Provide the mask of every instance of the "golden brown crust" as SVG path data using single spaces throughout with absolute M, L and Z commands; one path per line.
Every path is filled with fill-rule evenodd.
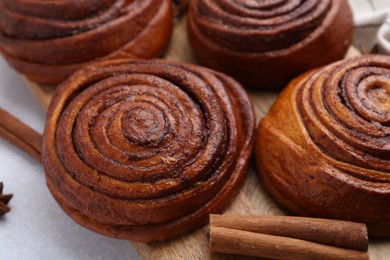
M 209 213 L 219 212 L 225 208 L 241 184 L 246 173 L 253 143 L 254 129 L 254 112 L 248 96 L 240 85 L 225 75 L 200 67 L 161 61 L 117 60 L 98 63 L 79 71 L 63 83 L 56 91 L 49 109 L 43 141 L 42 159 L 49 189 L 64 211 L 80 224 L 101 234 L 131 240 L 145 242 L 165 239 L 193 229 L 206 222 Z
M 390 58 L 386 56 L 363 56 L 359 58 L 342 61 L 305 74 L 293 80 L 278 98 L 268 114 L 260 123 L 256 136 L 256 158 L 258 169 L 267 188 L 278 202 L 296 214 L 327 218 L 334 218 L 367 223 L 370 235 L 381 236 L 390 236 L 390 75 Z
M 11 66 L 31 79 L 40 83 L 49 84 L 55 84 L 59 83 L 76 70 L 97 60 L 134 57 L 143 58 L 149 58 L 157 56 L 166 48 L 169 41 L 172 29 L 172 4 L 170 0 L 110 0 L 98 1 L 94 0 L 82 1 L 49 1 L 36 0 L 32 1 L 20 0 L 0 0 L 0 50 Z
M 272 88 L 284 86 L 290 79 L 310 69 L 327 64 L 336 60 L 343 58 L 350 43 L 353 28 L 351 11 L 346 1 L 332 0 L 289 1 L 279 0 L 257 3 L 253 1 L 219 0 L 193 0 L 190 5 L 188 18 L 190 42 L 199 61 L 205 65 L 231 75 L 243 83 L 262 88 Z

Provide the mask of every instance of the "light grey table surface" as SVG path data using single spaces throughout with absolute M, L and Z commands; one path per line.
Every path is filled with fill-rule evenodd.
M 8 260 L 19 259 L 56 259 L 60 260 L 77 259 L 140 259 L 129 242 L 100 236 L 76 224 L 59 208 L 46 187 L 43 170 L 40 164 L 26 154 L 0 138 L 0 181 L 4 181 L 4 193 L 14 193 L 14 198 L 10 201 L 11 212 L 0 218 L 0 259 Z M 33 96 L 25 86 L 20 76 L 9 67 L 0 56 L 0 106 L 10 112 L 40 133 L 43 131 L 45 114 Z

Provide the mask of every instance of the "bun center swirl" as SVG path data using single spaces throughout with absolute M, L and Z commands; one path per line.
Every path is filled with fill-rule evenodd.
M 296 96 L 296 101 L 309 133 L 312 139 L 325 154 L 344 163 L 348 163 L 354 167 L 344 167 L 342 163 L 335 166 L 340 167 L 347 172 L 364 179 L 388 182 L 390 178 L 390 170 L 389 166 L 390 152 L 390 64 L 387 57 L 379 56 L 368 56 L 363 59 L 354 59 L 327 67 L 310 76 L 308 80 L 303 83 Z
M 219 104 L 211 102 L 202 102 L 204 94 L 215 99 L 214 94 L 200 85 L 189 86 L 183 85 L 179 88 L 170 82 L 153 74 L 143 75 L 144 70 L 149 70 L 147 66 L 138 65 L 137 69 L 142 69 L 135 75 L 115 76 L 101 81 L 79 95 L 66 109 L 61 117 L 57 131 L 57 139 L 67 141 L 57 143 L 57 149 L 62 155 L 63 165 L 75 165 L 70 170 L 79 179 L 96 189 L 106 192 L 103 174 L 112 178 L 133 182 L 139 180 L 148 181 L 142 184 L 149 187 L 142 197 L 146 198 L 162 192 L 171 192 L 185 189 L 215 170 L 215 165 L 218 161 L 218 157 L 226 153 L 225 144 L 229 134 L 226 128 L 226 119 Z M 97 181 L 90 178 L 84 178 L 84 170 L 80 171 L 80 165 L 85 167 L 85 162 L 89 167 L 98 171 L 100 180 L 98 185 L 94 185 Z M 114 195 L 128 197 L 126 186 L 132 186 L 132 183 L 118 185 L 114 191 Z M 172 72 L 167 75 L 159 75 L 173 78 L 182 71 L 172 68 Z M 183 89 L 187 87 L 188 95 Z M 194 101 L 188 94 L 193 95 Z
M 362 68 L 357 69 L 350 74 L 347 79 L 346 92 L 345 94 L 350 107 L 363 118 L 367 121 L 376 122 L 384 126 L 390 126 L 390 68 L 380 68 L 376 67 L 366 71 Z

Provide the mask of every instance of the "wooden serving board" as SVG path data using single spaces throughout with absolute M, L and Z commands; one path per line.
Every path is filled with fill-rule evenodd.
M 157 242 L 148 244 L 138 243 L 132 243 L 141 258 L 146 259 L 234 259 L 251 259 L 247 257 L 210 253 L 208 237 L 208 225 L 187 234 L 164 242 Z M 224 213 L 229 214 L 246 214 L 269 215 L 284 215 L 289 214 L 279 207 L 265 190 L 257 174 L 253 160 L 252 160 L 249 172 L 245 181 L 238 195 Z M 176 22 L 171 45 L 164 58 L 170 60 L 179 62 L 196 63 L 191 50 L 187 39 L 186 26 L 186 19 L 183 17 Z M 258 122 L 265 115 L 274 101 L 278 93 L 274 92 L 265 92 L 250 90 L 249 92 L 254 104 Z M 369 246 L 369 251 L 371 259 L 386 259 L 387 255 L 390 259 L 390 240 L 381 239 L 372 241 Z M 51 97 L 53 91 L 52 87 L 41 86 L 26 80 L 27 85 L 35 95 L 38 100 L 42 105 L 45 110 L 48 107 Z M 355 49 L 351 47 L 346 57 L 358 56 L 359 52 Z

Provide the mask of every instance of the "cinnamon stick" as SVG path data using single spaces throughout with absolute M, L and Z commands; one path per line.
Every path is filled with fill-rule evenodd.
M 291 259 L 310 260 L 314 259 L 319 260 L 328 260 L 337 259 L 352 260 L 369 259 L 368 253 L 355 250 L 340 248 L 316 243 L 298 239 L 251 232 L 214 226 L 210 226 L 210 242 L 211 250 L 215 252 L 245 255 L 267 258 L 274 259 Z
M 279 236 L 294 238 L 343 248 L 359 250 L 364 252 L 368 250 L 368 235 L 366 225 L 364 224 L 346 221 L 313 218 L 297 217 L 275 216 L 234 216 L 210 215 L 210 226 L 222 227 L 227 228 Z
M 10 142 L 26 152 L 34 158 L 40 161 L 41 155 L 41 135 L 39 134 L 28 126 L 6 111 L 0 108 L 0 136 L 6 139 Z

